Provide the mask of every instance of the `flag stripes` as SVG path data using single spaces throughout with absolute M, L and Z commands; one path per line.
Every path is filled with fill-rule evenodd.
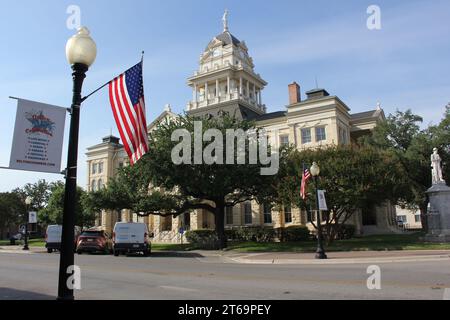
M 142 69 L 142 61 L 140 63 L 131 68 L 124 73 L 112 80 L 109 84 L 109 94 L 110 102 L 113 113 L 125 150 L 129 156 L 131 165 L 135 164 L 144 154 L 148 152 L 148 146 L 147 127 L 145 113 L 145 102 L 143 92 Z

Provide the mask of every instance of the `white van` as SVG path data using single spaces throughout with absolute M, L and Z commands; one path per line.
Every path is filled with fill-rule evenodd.
M 45 242 L 46 242 L 45 246 L 47 249 L 47 253 L 51 253 L 55 250 L 60 250 L 61 246 L 62 230 L 62 225 L 49 225 L 47 228 L 45 238 Z M 77 239 L 80 233 L 80 227 L 76 226 L 74 231 L 75 235 L 75 239 L 74 248 L 75 248 L 77 241 Z
M 151 251 L 151 244 L 149 240 L 149 235 L 147 225 L 143 223 L 135 223 L 117 222 L 114 227 L 113 234 L 113 251 L 115 256 L 119 256 L 119 254 L 134 252 L 142 252 L 146 257 Z

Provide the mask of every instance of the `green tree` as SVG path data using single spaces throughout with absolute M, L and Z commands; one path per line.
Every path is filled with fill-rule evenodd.
M 245 201 L 263 198 L 266 193 L 267 186 L 272 183 L 273 176 L 262 175 L 260 170 L 263 166 L 256 164 L 249 164 L 248 157 L 250 145 L 253 141 L 251 137 L 245 140 L 245 146 L 243 150 L 247 156 L 245 164 L 194 164 L 195 151 L 193 142 L 186 153 L 192 164 L 175 164 L 172 160 L 172 150 L 180 143 L 171 139 L 172 133 L 177 129 L 185 129 L 190 136 L 194 137 L 194 121 L 200 121 L 202 125 L 202 136 L 209 129 L 218 129 L 222 134 L 219 140 L 212 139 L 212 143 L 223 143 L 223 154 L 215 154 L 224 158 L 230 157 L 237 163 L 238 153 L 236 149 L 232 151 L 227 150 L 226 131 L 231 129 L 247 131 L 254 128 L 254 123 L 238 120 L 224 113 L 221 117 L 213 118 L 194 118 L 185 115 L 174 121 L 167 123 L 160 123 L 158 127 L 152 134 L 150 140 L 150 150 L 135 166 L 124 168 L 116 178 L 109 182 L 106 189 L 93 194 L 92 196 L 102 200 L 100 206 L 97 200 L 91 199 L 91 207 L 97 206 L 110 209 L 131 209 L 135 212 L 142 215 L 156 214 L 164 216 L 168 215 L 177 216 L 191 210 L 198 209 L 203 209 L 212 213 L 215 218 L 215 229 L 219 239 L 219 248 L 226 248 L 226 239 L 224 231 L 224 222 L 225 208 L 230 207 Z M 202 151 L 211 143 L 204 141 Z
M 46 222 L 48 224 L 52 223 L 57 224 L 62 224 L 64 200 L 65 184 L 58 184 L 52 188 L 51 196 L 48 201 L 48 205 L 43 209 L 39 211 L 39 219 Z M 93 224 L 95 219 L 95 214 L 91 211 L 85 209 L 83 198 L 87 196 L 85 191 L 79 187 L 77 187 L 77 192 L 75 208 L 76 220 L 76 225 L 81 227 L 88 226 Z
M 50 183 L 43 179 L 34 183 L 30 183 L 26 184 L 23 188 L 18 188 L 12 191 L 19 194 L 21 198 L 25 201 L 26 197 L 31 197 L 32 201 L 30 206 L 30 210 L 38 211 L 46 207 L 48 203 L 52 188 L 59 185 L 64 183 L 60 181 Z
M 20 194 L 16 192 L 7 192 L 5 193 L 0 193 L 0 239 L 3 239 L 5 235 L 5 231 L 10 229 L 11 226 L 15 226 L 19 224 L 24 222 L 24 215 L 26 211 L 25 203 L 22 200 Z
M 426 232 L 428 228 L 426 214 L 429 200 L 426 191 L 431 185 L 431 167 L 430 156 L 434 147 L 438 148 L 441 156 L 443 159 L 444 177 L 450 177 L 450 170 L 449 159 L 450 153 L 449 149 L 450 139 L 449 133 L 450 119 L 450 112 L 448 107 L 444 118 L 439 125 L 429 127 L 425 129 L 420 129 L 420 124 L 423 120 L 420 116 L 413 114 L 410 109 L 404 112 L 400 111 L 390 115 L 374 129 L 373 135 L 365 138 L 361 142 L 390 152 L 402 167 L 404 173 L 403 182 L 399 184 L 398 193 L 399 202 L 406 206 L 420 209 L 422 226 Z
M 287 156 L 282 158 L 278 179 L 278 184 L 275 188 L 278 199 L 272 199 L 275 203 L 287 205 L 292 204 L 299 208 L 309 211 L 316 208 L 314 185 L 311 179 L 308 184 L 308 195 L 305 201 L 300 196 L 301 178 L 304 164 L 308 168 L 313 162 L 317 162 L 320 167 L 320 174 L 318 178 L 318 188 L 326 191 L 326 199 L 330 212 L 325 212 L 322 217 L 325 221 L 325 237 L 329 245 L 333 241 L 345 223 L 358 211 L 368 205 L 378 205 L 387 200 L 395 199 L 396 189 L 401 178 L 401 169 L 390 154 L 371 147 L 345 146 L 338 146 L 321 149 L 300 151 L 293 149 L 287 151 Z

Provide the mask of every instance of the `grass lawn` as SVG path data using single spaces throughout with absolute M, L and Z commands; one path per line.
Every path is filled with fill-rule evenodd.
M 376 251 L 407 250 L 450 250 L 450 243 L 429 243 L 418 240 L 424 233 L 417 233 L 394 235 L 375 235 L 355 238 L 347 240 L 340 240 L 336 241 L 330 246 L 325 246 L 326 252 L 347 251 L 367 251 L 372 250 Z M 317 241 L 307 241 L 303 242 L 268 243 L 247 242 L 243 243 L 230 243 L 227 249 L 242 252 L 315 252 L 317 245 Z
M 417 233 L 412 233 L 396 235 L 375 235 L 344 240 L 335 241 L 331 246 L 325 246 L 326 252 L 347 251 L 367 251 L 372 250 L 376 251 L 397 250 L 450 250 L 450 243 L 432 243 L 422 242 L 418 239 L 424 234 L 419 232 Z M 227 250 L 241 252 L 315 252 L 317 245 L 317 241 L 303 241 L 301 242 L 266 243 L 248 242 L 243 242 L 237 243 L 229 242 Z M 152 251 L 188 251 L 194 249 L 191 244 L 168 244 L 152 243 Z M 31 239 L 28 244 L 32 247 L 44 247 L 45 243 L 44 239 Z M 9 240 L 0 240 L 0 245 L 9 245 Z M 23 245 L 23 241 L 17 241 L 17 245 Z
M 42 239 L 29 239 L 28 242 L 29 246 L 34 247 L 45 247 L 45 241 L 42 237 Z M 0 240 L 0 246 L 6 246 L 10 245 L 10 241 L 8 240 Z M 16 245 L 23 245 L 24 243 L 23 239 L 18 241 L 16 241 Z

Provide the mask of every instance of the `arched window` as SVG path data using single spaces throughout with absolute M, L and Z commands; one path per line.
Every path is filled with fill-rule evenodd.
M 92 180 L 91 185 L 91 191 L 96 191 L 96 181 L 94 180 Z
M 103 188 L 103 183 L 102 179 L 99 179 L 97 184 L 98 186 L 98 188 L 96 189 L 101 190 L 102 186 Z

